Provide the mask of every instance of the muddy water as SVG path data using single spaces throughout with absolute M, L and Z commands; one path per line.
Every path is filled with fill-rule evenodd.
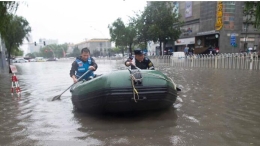
M 69 76 L 70 67 L 73 60 L 61 60 L 54 62 L 35 62 L 16 64 L 18 71 L 17 75 L 22 91 L 21 97 L 13 96 L 10 95 L 10 75 L 1 70 L 0 79 L 0 145 L 157 145 L 204 146 L 213 145 L 229 146 L 260 145 L 260 106 L 259 71 L 223 69 L 172 67 L 166 64 L 156 64 L 157 68 L 172 78 L 182 90 L 179 94 L 178 101 L 171 109 L 164 111 L 114 115 L 91 115 L 74 111 L 71 101 L 69 92 L 65 92 L 61 97 L 60 101 L 51 101 L 52 98 L 62 92 L 72 84 L 72 80 Z M 124 69 L 122 61 L 108 60 L 97 60 L 99 67 L 96 73 L 103 74 L 118 69 Z

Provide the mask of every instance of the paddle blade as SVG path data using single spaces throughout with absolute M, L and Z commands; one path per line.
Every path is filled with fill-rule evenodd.
M 62 95 L 58 95 L 54 97 L 53 97 L 52 101 L 56 100 L 60 100 L 60 96 Z
M 181 89 L 177 87 L 177 91 L 181 91 Z

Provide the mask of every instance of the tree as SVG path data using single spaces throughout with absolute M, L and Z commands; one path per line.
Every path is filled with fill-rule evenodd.
M 81 53 L 79 48 L 77 47 L 79 46 L 75 46 L 73 49 L 72 53 L 69 54 L 70 57 L 76 57 L 80 56 Z
M 246 19 L 244 19 L 243 23 L 245 27 L 246 31 L 245 35 L 245 39 L 246 37 L 247 39 L 247 34 L 249 26 L 249 25 L 253 25 L 255 28 L 259 29 L 260 27 L 260 11 L 259 13 L 260 9 L 260 4 L 259 2 L 249 1 L 247 2 L 245 2 L 245 6 L 243 10 L 243 14 Z M 245 40 L 244 45 L 244 51 L 246 51 L 248 47 L 247 44 L 248 44 L 246 38 Z
M 23 51 L 19 49 L 14 49 L 16 50 L 12 50 L 11 54 L 15 56 L 23 56 L 24 51 Z
M 5 43 L 7 49 L 9 61 L 8 61 L 10 65 L 10 56 L 12 51 L 17 50 L 20 45 L 22 45 L 24 39 L 27 39 L 25 40 L 29 41 L 29 34 L 31 31 L 31 27 L 30 27 L 28 22 L 25 18 L 18 16 L 17 16 L 10 14 L 9 18 L 10 17 L 11 18 L 9 24 L 6 26 L 4 27 L 6 28 L 5 31 L 4 35 L 2 37 Z
M 126 39 L 125 37 L 126 41 L 127 47 L 129 47 L 129 51 L 131 56 L 132 54 L 132 47 L 134 43 L 137 33 L 135 28 L 136 28 L 134 23 L 132 22 L 133 23 L 129 23 L 129 24 L 125 29 L 125 33 Z M 124 57 L 124 52 L 122 52 L 122 53 Z
M 122 20 L 120 19 L 122 18 L 118 18 L 117 20 L 113 22 L 111 26 L 108 26 L 110 34 L 111 40 L 111 41 L 115 42 L 115 46 L 118 47 L 122 48 L 122 53 L 124 56 L 124 49 L 128 47 L 129 47 L 129 52 L 132 53 L 132 46 L 134 42 L 134 40 L 136 36 L 136 32 L 135 28 L 134 23 L 130 23 L 126 26 Z
M 136 16 L 130 18 L 133 23 L 135 23 L 136 34 L 137 32 L 135 42 L 138 44 L 141 49 L 147 48 L 147 42 L 149 41 L 148 32 L 150 22 L 151 21 L 146 18 L 151 18 L 144 15 L 142 14 L 145 12 L 140 12 L 140 14 L 136 13 Z M 147 13 L 146 15 L 148 15 Z
M 12 18 L 10 14 L 11 13 L 16 12 L 16 11 L 19 6 L 19 2 L 13 1 L 0 1 L 0 21 L 1 19 L 0 24 L 0 34 L 2 34 L 2 36 L 5 36 L 7 32 L 5 30 Z
M 258 1 L 246 1 L 245 4 L 244 15 L 247 17 L 249 17 L 249 19 L 247 19 L 247 21 L 251 18 L 255 18 L 250 20 L 252 21 L 251 22 L 255 25 L 253 26 L 258 29 L 260 28 L 260 2 Z
M 34 53 L 28 53 L 24 56 L 31 58 L 35 58 L 36 57 Z
M 43 57 L 50 58 L 58 58 L 65 57 L 66 53 L 68 49 L 68 45 L 69 44 L 65 43 L 60 45 L 54 44 L 48 45 L 43 47 L 43 48 L 40 49 L 40 53 L 41 53 Z
M 159 1 L 152 1 L 149 6 L 146 7 L 140 19 L 139 18 L 140 23 L 138 26 L 140 27 L 141 24 L 144 23 L 145 27 L 138 28 L 141 35 L 142 35 L 141 39 L 145 41 L 149 40 L 153 40 L 155 42 L 159 42 L 160 44 L 160 49 L 162 43 L 166 44 L 167 42 L 172 41 L 172 42 L 178 39 L 181 33 L 180 27 L 181 27 L 183 23 L 179 21 L 180 17 L 181 16 L 177 16 L 175 12 L 173 12 L 173 6 L 171 2 L 163 1 L 157 2 Z M 142 34 L 143 31 L 146 31 L 145 34 Z

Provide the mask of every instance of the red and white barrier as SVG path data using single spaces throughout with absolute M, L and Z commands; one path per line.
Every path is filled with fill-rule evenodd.
M 11 80 L 12 80 L 11 87 L 11 95 L 12 93 L 12 96 L 15 91 L 18 96 L 19 96 L 21 92 L 20 87 L 18 82 L 18 78 L 16 77 L 15 73 L 17 73 L 17 71 L 16 66 L 12 65 L 10 65 L 10 68 L 13 74 Z
M 13 96 L 14 90 L 15 90 L 17 94 L 18 95 L 19 95 L 21 91 L 20 88 L 18 81 L 18 80 L 15 74 L 12 75 L 12 80 L 11 93 Z

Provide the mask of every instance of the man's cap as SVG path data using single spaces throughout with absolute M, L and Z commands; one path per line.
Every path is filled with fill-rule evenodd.
M 140 55 L 145 53 L 140 49 L 135 49 L 134 52 L 135 55 Z

